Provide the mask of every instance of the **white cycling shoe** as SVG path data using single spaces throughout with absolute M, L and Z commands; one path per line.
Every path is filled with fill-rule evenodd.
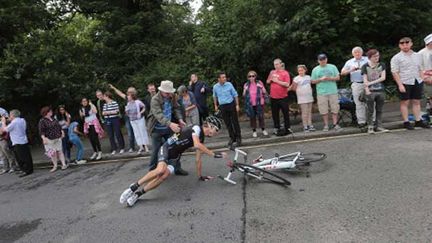
M 121 194 L 120 199 L 121 200 L 119 200 L 121 204 L 125 203 L 133 194 L 134 196 L 134 192 L 129 188 L 127 189 Z
M 132 207 L 137 201 L 139 197 L 136 193 L 132 193 L 134 194 L 128 198 L 127 201 L 127 206 Z

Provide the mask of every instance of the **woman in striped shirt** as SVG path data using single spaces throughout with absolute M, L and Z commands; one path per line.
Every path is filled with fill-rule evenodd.
M 112 93 L 108 91 L 104 93 L 104 99 L 106 103 L 103 105 L 103 109 L 102 113 L 104 117 L 105 121 L 106 129 L 109 135 L 110 143 L 111 145 L 112 155 L 116 154 L 116 150 L 119 148 L 120 149 L 119 153 L 121 154 L 124 153 L 124 149 L 125 145 L 123 136 L 121 132 L 120 113 L 119 104 L 112 99 Z

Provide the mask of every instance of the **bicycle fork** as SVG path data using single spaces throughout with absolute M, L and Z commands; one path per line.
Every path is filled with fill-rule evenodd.
M 234 181 L 231 179 L 231 177 L 234 171 L 234 169 L 231 169 L 226 177 L 220 176 L 220 175 L 218 176 L 219 178 L 224 180 L 232 184 L 236 185 L 238 183 Z

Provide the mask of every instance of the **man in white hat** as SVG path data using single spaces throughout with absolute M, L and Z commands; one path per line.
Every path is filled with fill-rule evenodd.
M 425 74 L 424 79 L 425 83 L 430 84 L 432 84 L 432 34 L 430 34 L 424 38 L 425 46 L 423 49 L 418 52 L 422 57 L 424 70 Z M 428 95 L 432 97 L 432 92 L 429 92 Z
M 176 91 L 171 81 L 167 80 L 161 82 L 160 86 L 158 88 L 159 92 L 152 97 L 150 106 L 152 107 L 148 119 L 148 129 L 152 139 L 152 152 L 150 162 L 150 170 L 155 169 L 157 164 L 158 152 L 164 141 L 168 139 L 173 133 L 179 133 L 182 127 L 186 125 L 183 119 L 181 108 L 178 103 L 174 93 Z M 179 159 L 174 171 L 176 175 L 187 175 L 188 173 L 181 168 L 180 160 Z M 178 123 L 173 122 L 178 120 Z

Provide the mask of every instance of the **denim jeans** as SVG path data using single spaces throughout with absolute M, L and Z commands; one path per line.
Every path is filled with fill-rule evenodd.
M 76 161 L 82 160 L 84 151 L 83 145 L 79 137 L 73 137 L 69 138 L 69 141 L 75 145 L 77 150 L 76 160 L 78 160 Z
M 126 129 L 127 129 L 128 139 L 129 145 L 129 149 L 135 149 L 135 137 L 132 126 L 131 125 L 129 117 L 125 115 L 124 117 Z
M 119 116 L 114 118 L 106 118 L 105 121 L 106 129 L 108 133 L 111 147 L 111 151 L 114 151 L 118 149 L 124 149 L 125 145 L 123 136 L 121 132 L 120 120 Z

